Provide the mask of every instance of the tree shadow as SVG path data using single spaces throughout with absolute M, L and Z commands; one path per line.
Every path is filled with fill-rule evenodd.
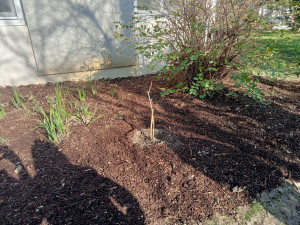
M 233 110 L 227 112 L 210 109 L 197 105 L 193 105 L 188 102 L 186 108 L 181 108 L 168 101 L 160 101 L 160 105 L 168 112 L 165 116 L 172 120 L 177 122 L 177 132 L 173 132 L 184 145 L 177 149 L 173 149 L 183 161 L 217 182 L 228 186 L 232 192 L 244 192 L 250 199 L 254 199 L 260 196 L 261 192 L 280 186 L 287 179 L 300 181 L 300 166 L 285 151 L 289 151 L 295 155 L 299 155 L 299 134 L 285 140 L 287 127 L 292 131 L 296 131 L 300 120 L 299 116 L 284 110 L 277 105 L 273 104 L 271 109 L 267 106 L 248 99 L 243 99 L 239 102 L 232 101 L 224 102 L 224 96 L 220 99 L 209 100 L 209 104 L 218 108 L 220 106 L 233 107 Z M 226 116 L 228 120 L 234 125 L 231 127 L 216 120 L 207 120 L 199 114 L 206 112 L 217 118 Z M 291 217 L 287 219 L 276 213 L 279 210 L 270 210 L 270 206 L 264 208 L 282 222 L 290 221 Z M 254 106 L 245 110 L 235 111 L 234 107 L 243 107 L 248 103 Z M 270 116 L 274 116 L 280 126 L 272 120 L 269 120 Z M 281 145 L 285 145 L 287 149 L 280 149 Z M 186 133 L 191 134 L 191 136 L 181 134 Z M 167 122 L 162 126 L 167 127 Z M 275 111 L 279 115 L 273 115 Z
M 271 143 L 270 139 L 279 138 L 283 142 L 276 132 L 285 132 L 289 127 L 290 131 L 297 130 L 300 119 L 298 115 L 289 112 L 276 105 L 268 106 L 257 102 L 251 99 L 242 97 L 238 101 L 230 99 L 225 101 L 224 95 L 209 101 L 209 104 L 216 107 L 225 106 L 230 107 L 229 111 L 218 111 L 218 109 L 211 109 L 194 104 L 193 106 L 188 101 L 189 107 L 185 108 L 178 107 L 168 101 L 160 101 L 160 105 L 168 112 L 174 112 L 166 115 L 174 121 L 179 121 L 179 129 L 198 134 L 208 137 L 219 145 L 230 145 L 229 149 L 236 149 L 250 155 L 252 154 L 264 158 L 268 158 L 274 162 L 278 162 L 274 165 L 283 164 L 288 165 L 291 163 L 284 160 L 282 155 L 289 155 L 283 152 L 277 152 L 267 147 L 276 147 Z M 221 117 L 225 116 L 235 125 L 235 130 L 233 127 L 226 127 L 218 121 L 211 122 L 201 118 L 200 113 L 206 111 L 214 116 Z M 294 139 L 287 139 L 284 143 L 288 144 L 293 142 L 289 149 L 296 155 L 300 149 L 299 136 L 294 135 Z M 295 178 L 300 179 L 300 173 L 299 166 L 297 166 L 297 173 L 295 173 Z M 281 124 L 281 128 L 277 125 L 277 130 L 275 130 L 276 120 Z M 242 109 L 238 111 L 233 109 L 238 106 Z M 238 151 L 232 151 L 232 154 L 236 154 Z M 273 123 L 275 127 L 269 127 Z M 262 132 L 255 134 L 257 130 Z M 183 137 L 184 140 L 189 137 Z M 245 107 L 248 103 L 250 106 Z M 269 118 L 274 116 L 276 118 Z
M 234 194 L 242 196 L 246 199 L 252 200 L 260 196 L 263 191 L 270 190 L 279 186 L 286 180 L 300 181 L 300 167 L 295 157 L 299 156 L 300 144 L 300 134 L 299 130 L 300 117 L 297 113 L 293 113 L 283 106 L 278 104 L 265 105 L 246 97 L 234 98 L 228 98 L 222 94 L 211 99 L 202 101 L 190 98 L 183 99 L 181 95 L 172 95 L 165 98 L 156 97 L 154 103 L 163 109 L 156 115 L 157 122 L 156 127 L 167 131 L 179 139 L 183 144 L 177 148 L 168 145 L 179 157 L 182 161 L 223 186 L 228 188 Z M 125 93 L 129 90 L 138 95 L 142 95 L 138 88 L 132 90 L 124 84 Z M 274 215 L 278 220 L 285 222 L 286 220 L 275 213 L 266 206 L 267 211 Z M 149 126 L 149 117 L 143 120 L 145 128 Z M 154 89 L 151 96 L 158 96 L 160 91 Z M 117 83 L 120 87 L 122 84 L 122 79 Z
M 56 146 L 49 142 L 41 141 L 36 141 L 32 147 L 32 154 L 36 175 L 31 178 L 19 159 L 13 151 L 4 146 L 0 146 L 1 159 L 14 165 L 20 164 L 24 169 L 20 172 L 18 180 L 10 175 L 8 171 L 4 170 L 0 170 L 0 179 L 1 183 L 0 192 L 0 224 L 41 224 L 41 222 L 46 220 L 50 224 L 144 224 L 144 215 L 133 195 L 124 188 L 107 178 L 99 176 L 96 171 L 89 167 L 81 167 L 72 165 Z
M 262 84 L 274 87 L 281 88 L 279 89 L 290 91 L 296 93 L 300 93 L 300 88 L 299 83 L 300 85 L 300 79 L 299 81 L 291 82 L 287 82 L 282 80 L 278 81 L 273 81 L 265 77 L 259 76 L 255 77 L 258 78 Z

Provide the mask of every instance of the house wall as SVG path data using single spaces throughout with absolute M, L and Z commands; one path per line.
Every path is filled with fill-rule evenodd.
M 29 35 L 28 30 L 26 26 L 0 26 L 0 81 L 0 85 L 4 86 L 13 84 L 18 85 L 18 84 L 34 82 L 38 77 L 38 75 L 31 44 Z
M 145 74 L 151 72 L 144 67 L 148 63 L 142 56 L 136 58 L 132 49 L 125 48 L 124 44 L 119 41 L 114 39 L 114 29 L 116 21 L 124 22 L 130 20 L 133 14 L 134 6 L 134 0 L 51 0 L 23 0 L 22 3 L 26 21 L 26 26 L 0 26 L 0 47 L 1 51 L 0 62 L 0 86 L 13 85 L 21 85 L 83 79 L 87 76 L 91 76 L 96 79 L 101 78 L 112 78 Z M 117 52 L 118 48 L 123 50 Z
M 133 17 L 134 4 L 134 0 L 67 0 L 63 1 L 59 0 L 23 0 L 24 9 L 35 55 L 39 75 L 44 75 L 75 72 L 129 66 L 134 65 L 134 53 L 132 49 L 126 49 L 119 53 L 115 50 L 119 48 L 125 48 L 124 44 L 114 38 L 115 21 L 128 21 Z

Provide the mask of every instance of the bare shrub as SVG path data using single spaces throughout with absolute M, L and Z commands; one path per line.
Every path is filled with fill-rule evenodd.
M 246 86 L 246 94 L 255 98 L 261 98 L 260 90 L 255 87 L 255 82 L 249 76 L 249 68 L 263 61 L 263 57 L 258 57 L 261 52 L 267 53 L 268 49 L 263 51 L 257 47 L 257 40 L 253 35 L 258 29 L 262 29 L 264 23 L 261 17 L 258 16 L 258 12 L 262 5 L 261 0 L 170 0 L 164 1 L 156 1 L 158 6 L 156 11 L 148 11 L 148 13 L 141 15 L 138 10 L 129 25 L 117 24 L 116 28 L 131 29 L 135 34 L 133 38 L 125 37 L 120 30 L 116 33 L 116 37 L 121 38 L 125 41 L 130 41 L 129 47 L 133 47 L 138 50 L 138 54 L 144 54 L 151 62 L 151 66 L 155 67 L 157 62 L 162 62 L 166 63 L 158 77 L 171 81 L 175 81 L 177 85 L 174 88 L 164 92 L 165 94 L 176 91 L 184 91 L 188 90 L 191 94 L 202 98 L 208 95 L 212 95 L 215 91 L 223 88 L 222 81 L 230 72 L 234 71 L 233 78 L 237 87 Z M 147 11 L 147 7 L 141 7 L 140 11 Z

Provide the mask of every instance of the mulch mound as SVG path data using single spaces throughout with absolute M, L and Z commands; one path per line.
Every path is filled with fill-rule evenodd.
M 285 179 L 300 180 L 300 81 L 272 83 L 263 82 L 259 85 L 264 91 L 273 94 L 269 97 L 270 105 L 263 104 L 246 97 L 233 98 L 219 92 L 210 99 L 201 100 L 179 93 L 164 97 L 160 96 L 161 87 L 167 85 L 151 76 L 143 76 L 134 78 L 125 78 L 108 81 L 98 81 L 96 86 L 98 93 L 93 95 L 88 84 L 84 82 L 66 82 L 63 86 L 69 89 L 68 103 L 77 100 L 77 86 L 85 87 L 88 93 L 86 102 L 92 109 L 96 108 L 105 115 L 89 126 L 79 122 L 73 121 L 70 126 L 70 137 L 64 138 L 58 143 L 49 142 L 44 130 L 37 126 L 38 115 L 29 110 L 15 109 L 10 102 L 12 91 L 10 87 L 0 88 L 2 95 L 0 102 L 4 106 L 7 115 L 0 119 L 0 136 L 9 141 L 0 145 L 0 224 L 165 224 L 201 222 L 211 218 L 217 213 L 234 214 L 237 207 L 247 204 L 263 191 L 276 187 Z M 179 145 L 170 145 L 166 142 L 159 142 L 143 146 L 133 143 L 132 138 L 136 131 L 149 128 L 151 115 L 147 93 L 151 81 L 153 81 L 152 95 L 154 106 L 155 125 L 157 129 L 165 131 L 178 141 Z M 25 103 L 29 108 L 33 106 L 30 93 L 42 104 L 47 103 L 47 98 L 55 96 L 55 84 L 22 86 L 18 89 L 27 97 Z

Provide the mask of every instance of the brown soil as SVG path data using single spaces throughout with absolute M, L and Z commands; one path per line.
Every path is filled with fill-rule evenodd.
M 37 127 L 37 115 L 29 110 L 15 109 L 10 102 L 12 91 L 10 87 L 0 88 L 2 95 L 0 102 L 5 108 L 7 115 L 0 120 L 0 137 L 7 139 L 7 143 L 0 143 L 0 224 L 168 224 L 181 223 L 192 224 L 210 219 L 217 213 L 234 215 L 237 207 L 247 204 L 263 191 L 276 187 L 286 179 L 300 180 L 300 81 L 273 83 L 263 82 L 260 86 L 264 91 L 270 93 L 273 89 L 276 93 L 269 98 L 271 105 L 265 105 L 245 97 L 232 98 L 219 93 L 209 100 L 199 100 L 180 93 L 160 98 L 160 89 L 164 84 L 155 80 L 154 75 L 134 78 L 125 78 L 108 81 L 97 81 L 98 94 L 90 94 L 90 87 L 84 82 L 69 82 L 65 83 L 70 89 L 69 101 L 73 101 L 77 96 L 77 86 L 82 86 L 89 90 L 87 103 L 93 108 L 97 107 L 99 113 L 105 113 L 102 117 L 89 126 L 73 120 L 70 127 L 70 138 L 63 138 L 59 144 L 48 141 L 44 130 Z M 149 128 L 151 114 L 147 94 L 151 80 L 153 83 L 152 93 L 155 111 L 155 123 L 157 129 L 163 130 L 180 142 L 176 145 L 168 145 L 168 142 L 160 142 L 142 147 L 132 142 L 132 137 L 136 131 Z M 22 86 L 18 89 L 28 98 L 25 102 L 28 108 L 33 107 L 30 92 L 41 102 L 46 103 L 47 97 L 55 96 L 55 84 Z

